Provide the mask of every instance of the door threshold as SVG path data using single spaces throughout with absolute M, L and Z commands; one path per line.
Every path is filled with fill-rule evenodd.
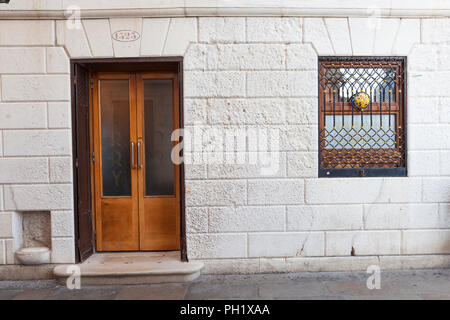
M 204 264 L 200 262 L 181 262 L 179 251 L 170 251 L 168 252 L 121 252 L 95 253 L 84 262 L 77 265 L 80 269 L 81 279 L 81 285 L 123 284 L 175 283 L 188 282 L 192 281 L 199 277 Z M 53 273 L 61 282 L 65 284 L 67 278 L 73 275 L 73 269 L 68 268 L 70 265 L 61 265 L 54 268 Z

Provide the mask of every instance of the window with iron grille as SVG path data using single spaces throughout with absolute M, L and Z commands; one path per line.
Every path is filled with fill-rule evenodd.
M 363 57 L 320 57 L 319 63 L 319 177 L 392 176 L 406 176 L 406 129 L 405 125 L 406 97 L 406 58 L 392 57 L 375 58 Z

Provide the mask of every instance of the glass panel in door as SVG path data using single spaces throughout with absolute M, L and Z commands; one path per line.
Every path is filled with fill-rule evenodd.
M 131 196 L 131 180 L 130 157 L 130 126 L 129 95 L 129 80 L 99 80 L 99 87 L 100 91 L 101 129 L 102 172 L 102 192 L 103 196 Z
M 174 195 L 174 174 L 175 172 L 174 165 L 171 159 L 171 151 L 174 143 L 170 140 L 173 129 L 173 95 L 172 80 L 149 79 L 143 80 L 144 102 L 144 121 L 145 165 L 145 196 L 161 196 Z

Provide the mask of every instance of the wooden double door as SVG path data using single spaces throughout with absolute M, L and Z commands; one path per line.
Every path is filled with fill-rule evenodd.
M 180 168 L 172 162 L 171 155 L 174 144 L 171 140 L 172 131 L 179 127 L 179 103 L 177 74 L 165 73 L 141 73 L 137 72 L 125 73 L 99 73 L 93 74 L 92 106 L 93 120 L 91 124 L 93 135 L 93 174 L 96 240 L 97 251 L 135 251 L 180 250 Z

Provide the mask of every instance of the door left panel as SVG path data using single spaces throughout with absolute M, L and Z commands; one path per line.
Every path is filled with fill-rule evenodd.
M 134 74 L 122 73 L 99 73 L 94 76 L 93 100 L 94 122 L 93 128 L 94 132 L 95 178 L 97 251 L 128 251 L 139 250 L 138 187 L 138 181 L 135 166 L 136 118 L 136 82 Z

